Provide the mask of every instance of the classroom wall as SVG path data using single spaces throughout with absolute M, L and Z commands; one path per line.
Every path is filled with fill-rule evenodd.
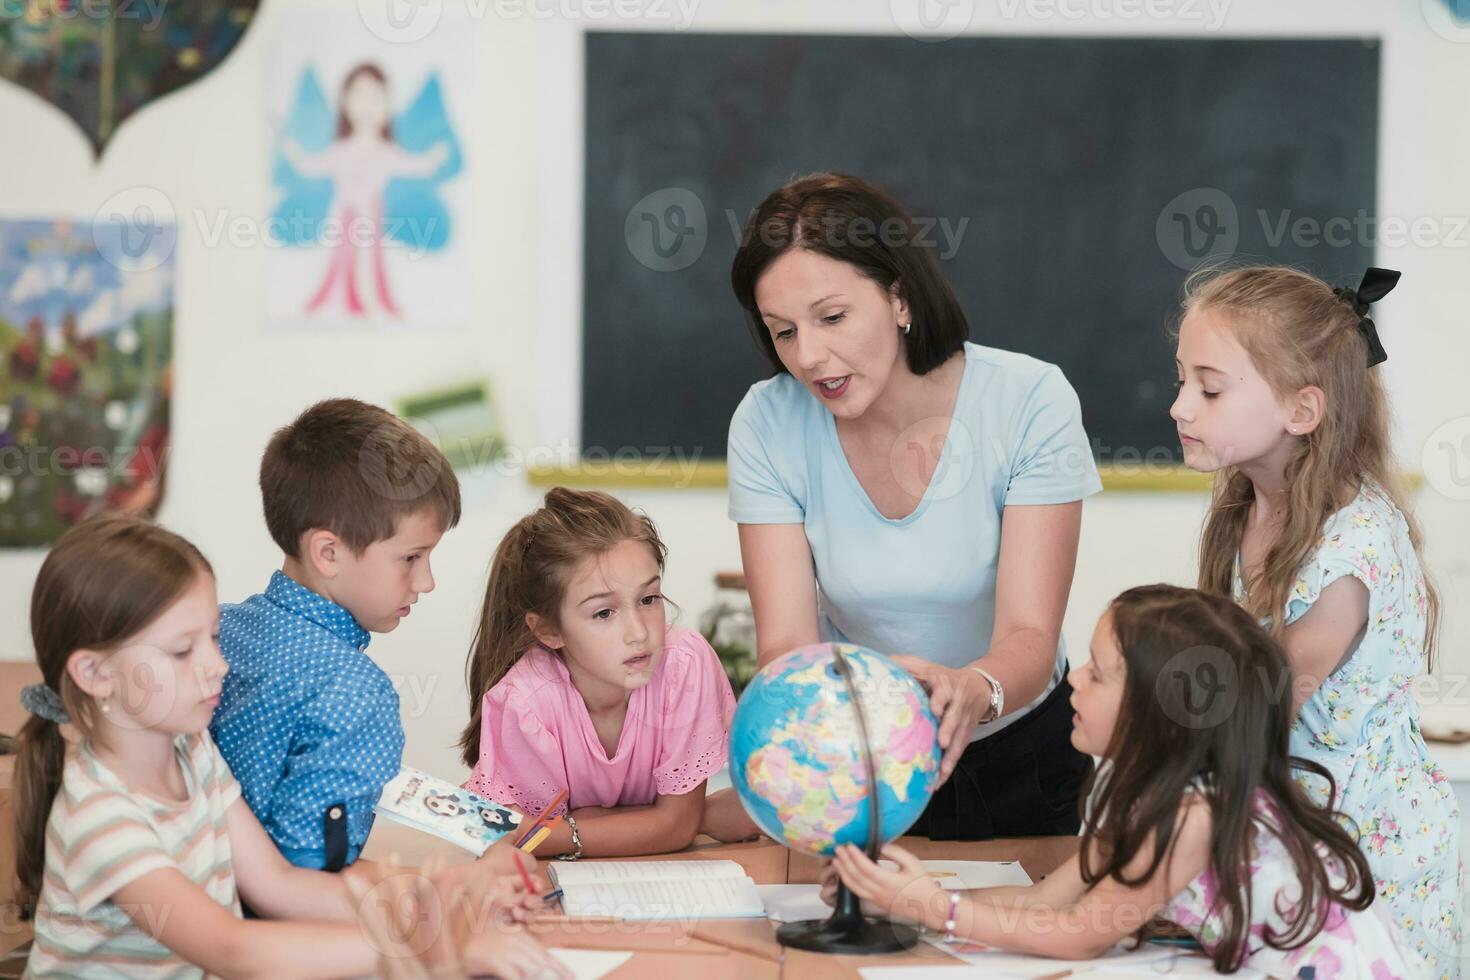
M 179 214 L 173 448 L 163 523 L 195 540 L 217 567 L 221 599 L 233 601 L 261 588 L 280 560 L 263 527 L 255 481 L 259 455 L 270 433 L 314 399 L 346 394 L 389 406 L 400 395 L 483 375 L 490 378 L 512 442 L 526 450 L 547 441 L 546 382 L 575 387 L 578 379 L 558 340 L 571 328 L 556 297 L 576 289 L 577 276 L 544 256 L 578 253 L 563 242 L 564 224 L 548 222 L 545 199 L 562 193 L 544 177 L 562 165 L 546 158 L 543 111 L 534 82 L 548 68 L 549 40 L 584 26 L 656 29 L 658 22 L 593 20 L 594 5 L 575 1 L 474 3 L 483 95 L 479 144 L 467 148 L 482 269 L 470 284 L 474 324 L 463 331 L 407 338 L 379 333 L 285 333 L 264 327 L 261 245 L 210 243 L 205 231 L 223 213 L 259 221 L 270 206 L 262 93 L 275 17 L 289 2 L 272 0 L 232 59 L 202 82 L 157 104 L 127 124 L 95 167 L 81 135 L 67 120 L 11 85 L 0 86 L 0 116 L 11 136 L 0 159 L 0 215 L 12 217 L 88 216 L 126 187 L 161 189 Z M 975 11 L 970 30 L 1003 33 L 1382 35 L 1385 39 L 1381 211 L 1410 217 L 1470 215 L 1470 187 L 1462 169 L 1470 151 L 1462 94 L 1470 88 L 1470 41 L 1450 41 L 1432 31 L 1417 0 L 1298 0 L 1288 7 L 1268 0 L 1152 0 L 1002 0 L 981 5 L 959 0 L 957 9 Z M 464 519 L 432 557 L 438 585 L 394 634 L 375 639 L 370 652 L 399 680 L 411 763 L 451 776 L 459 771 L 452 745 L 467 713 L 462 670 L 493 546 L 506 527 L 540 497 L 518 476 L 492 475 L 469 486 Z M 1399 440 L 1412 467 L 1425 444 L 1458 443 L 1461 431 L 1433 432 L 1470 414 L 1462 376 L 1470 351 L 1463 311 L 1470 306 L 1467 248 L 1462 244 L 1381 252 L 1381 262 L 1414 271 L 1394 297 L 1392 328 L 1384 327 L 1396 394 L 1413 406 Z M 1156 580 L 1191 581 L 1194 543 L 1206 502 L 1203 494 L 1109 494 L 1088 501 L 1066 635 L 1074 655 L 1084 657 L 1092 623 L 1108 598 L 1127 585 Z M 622 495 L 655 517 L 672 551 L 666 587 L 691 626 L 713 598 L 713 572 L 740 566 L 735 528 L 726 521 L 724 490 L 632 490 Z M 1429 484 L 1416 496 L 1446 608 L 1442 674 L 1470 672 L 1470 619 L 1458 610 L 1470 591 L 1470 506 Z M 894 31 L 890 8 L 902 12 L 913 3 L 687 1 L 697 30 Z M 0 552 L 0 659 L 29 659 L 28 598 L 41 553 Z M 538 21 L 527 10 L 588 12 Z M 1435 482 L 1451 494 L 1465 489 L 1440 477 Z M 343 0 L 337 5 L 352 16 L 359 4 Z M 1142 8 L 1168 16 L 1124 16 Z M 671 0 L 653 10 L 679 11 Z

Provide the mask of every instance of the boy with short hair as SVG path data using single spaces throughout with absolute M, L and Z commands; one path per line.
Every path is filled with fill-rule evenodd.
M 421 595 L 435 588 L 428 557 L 445 532 L 456 525 L 462 512 L 459 484 L 447 459 L 430 441 L 392 413 L 353 399 L 332 399 L 312 406 L 272 437 L 261 462 L 260 483 L 267 527 L 286 557 L 263 593 L 221 608 L 220 647 L 230 666 L 210 731 L 241 787 L 243 796 L 285 857 L 299 867 L 339 870 L 355 861 L 367 839 L 383 785 L 400 770 L 404 738 L 397 693 L 387 674 L 365 654 L 372 632 L 392 632 Z

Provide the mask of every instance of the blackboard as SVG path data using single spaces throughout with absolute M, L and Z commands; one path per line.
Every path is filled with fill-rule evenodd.
M 582 446 L 611 452 L 673 449 L 703 459 L 723 458 L 730 415 L 751 383 L 769 375 L 728 282 L 740 226 L 765 195 L 792 177 L 822 168 L 861 175 L 888 188 L 914 216 L 934 220 L 933 239 L 968 317 L 972 341 L 1027 353 L 1060 365 L 1079 394 L 1095 455 L 1102 464 L 1179 450 L 1169 411 L 1175 374 L 1169 336 L 1188 266 L 1220 254 L 1301 266 L 1336 283 L 1353 283 L 1373 258 L 1380 46 L 1372 39 L 1273 40 L 965 37 L 934 44 L 898 37 L 607 33 L 586 35 Z

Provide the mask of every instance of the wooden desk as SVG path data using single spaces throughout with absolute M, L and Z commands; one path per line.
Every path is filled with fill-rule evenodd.
M 626 980 L 684 980 L 693 974 L 704 980 L 750 980 L 779 977 L 784 965 L 802 980 L 857 977 L 860 967 L 927 963 L 931 965 L 958 964 L 953 958 L 925 943 L 906 953 L 870 956 L 834 956 L 787 949 L 775 940 L 777 924 L 767 920 L 698 920 L 692 923 L 578 922 L 574 920 L 536 924 L 531 929 L 545 945 L 575 948 L 633 950 L 635 955 L 609 976 Z M 1041 879 L 1077 852 L 1077 837 L 1018 838 L 978 842 L 938 842 L 905 836 L 898 843 L 922 858 L 989 861 L 1018 860 L 1033 880 Z M 703 838 L 690 849 L 672 854 L 614 860 L 735 860 L 757 884 L 816 883 L 821 862 L 766 840 L 722 845 Z M 380 818 L 364 850 L 364 857 L 381 860 L 395 853 L 405 865 L 419 865 L 435 854 L 452 864 L 470 860 L 469 854 L 453 845 Z

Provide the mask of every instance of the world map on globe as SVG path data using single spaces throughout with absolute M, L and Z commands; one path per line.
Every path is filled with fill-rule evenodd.
M 855 645 L 822 643 L 800 648 L 768 664 L 749 684 L 739 702 L 731 729 L 731 776 L 742 804 L 759 827 L 772 838 L 807 853 L 830 857 L 840 844 L 867 845 L 869 832 L 868 781 L 858 717 L 846 682 L 836 666 L 835 649 L 846 659 L 863 713 L 874 762 L 881 835 L 885 842 L 902 834 L 918 819 L 937 785 L 939 764 L 938 726 L 924 690 L 905 669 L 881 654 Z

